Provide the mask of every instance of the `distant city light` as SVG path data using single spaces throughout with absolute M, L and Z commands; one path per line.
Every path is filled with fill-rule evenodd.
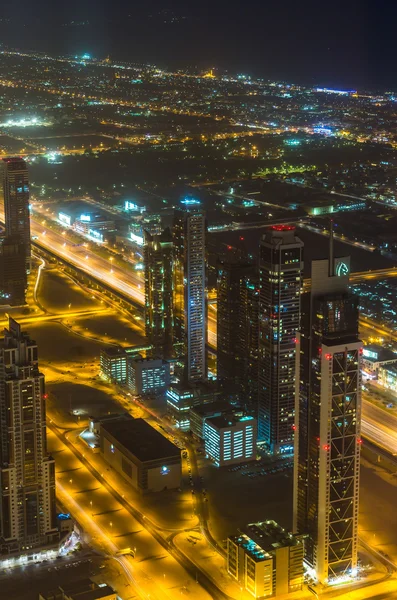
M 10 119 L 6 121 L 0 122 L 0 127 L 26 127 L 43 126 L 47 126 L 51 124 L 49 121 L 44 121 L 38 118 L 34 117 L 35 118 L 22 118 L 18 120 Z
M 81 221 L 86 222 L 90 222 L 91 220 L 91 216 L 87 214 L 81 214 L 80 219 Z
M 201 204 L 200 200 L 195 199 L 191 198 L 186 198 L 183 200 L 181 200 L 181 203 L 187 205 L 199 205 Z

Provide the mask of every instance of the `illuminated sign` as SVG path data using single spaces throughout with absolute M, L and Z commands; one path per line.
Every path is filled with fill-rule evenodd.
M 130 231 L 130 236 L 131 240 L 140 246 L 143 246 L 144 244 L 144 240 L 143 236 L 138 235 L 131 232 Z
M 70 227 L 71 225 L 71 217 L 68 215 L 64 213 L 60 212 L 58 215 L 58 219 L 61 223 Z
M 88 234 L 91 237 L 96 241 L 101 242 L 101 244 L 104 240 L 104 237 L 102 233 L 99 231 L 93 229 L 89 229 Z
M 169 468 L 166 466 L 162 466 L 161 469 L 161 474 L 164 475 L 168 474 L 169 472 Z
M 376 360 L 378 359 L 378 353 L 374 351 L 369 350 L 364 347 L 363 350 L 363 356 L 367 358 L 370 358 Z
M 124 205 L 125 211 L 136 211 L 143 212 L 144 208 L 141 207 L 133 202 L 126 200 Z
M 91 220 L 91 216 L 87 214 L 81 214 L 80 219 L 81 221 L 86 222 L 90 222 Z
M 343 261 L 339 261 L 341 262 L 337 262 L 335 272 L 338 277 L 341 276 L 347 276 L 349 273 L 349 266 Z
M 199 200 L 191 198 L 186 198 L 180 202 L 183 204 L 188 205 L 200 205 L 201 203 Z

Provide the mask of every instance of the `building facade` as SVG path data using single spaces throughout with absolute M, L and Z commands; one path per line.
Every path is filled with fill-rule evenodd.
M 244 463 L 256 459 L 257 421 L 252 417 L 246 416 L 238 418 L 223 416 L 217 416 L 206 419 L 204 426 L 204 433 L 205 449 L 206 455 L 210 457 L 218 467 Z
M 133 358 L 129 360 L 127 369 L 128 371 L 128 386 L 132 393 L 139 395 L 157 394 L 165 391 L 168 387 L 170 383 L 170 364 L 166 361 L 160 358 L 154 359 L 145 359 L 141 358 Z
M 277 225 L 269 228 L 260 243 L 259 272 L 259 336 L 258 415 L 259 439 L 265 442 L 270 451 L 274 453 L 293 452 L 295 393 L 296 333 L 299 327 L 300 311 L 300 296 L 302 281 L 303 259 L 303 242 L 296 236 L 295 227 L 287 225 Z
M 303 583 L 303 540 L 298 536 L 294 536 L 286 531 L 274 521 L 268 521 L 248 525 L 240 535 L 227 538 L 227 570 L 230 576 L 234 579 L 255 598 L 278 596 L 301 590 Z
M 123 384 L 127 383 L 127 375 L 128 355 L 124 348 L 115 346 L 111 346 L 101 350 L 100 355 L 100 367 L 101 375 L 107 380 L 113 383 L 118 383 Z
M 17 306 L 25 304 L 25 297 L 27 286 L 26 255 L 25 247 L 19 236 L 7 236 L 0 239 L 0 304 L 6 305 Z
M 192 382 L 206 381 L 207 377 L 207 305 L 206 272 L 206 221 L 204 213 L 200 210 L 192 210 L 188 212 L 178 211 L 174 221 L 173 233 L 174 247 L 174 331 L 176 348 L 179 355 L 185 356 L 185 380 Z
M 144 261 L 145 267 L 145 328 L 147 341 L 152 347 L 152 354 L 154 358 L 170 359 L 173 354 L 173 244 L 171 231 L 168 229 L 156 237 L 145 231 Z
M 9 325 L 0 344 L 0 495 L 1 502 L 0 523 L 0 553 L 17 552 L 57 541 L 59 535 L 57 530 L 55 487 L 55 462 L 48 454 L 46 443 L 46 422 L 44 376 L 39 370 L 37 345 L 26 333 L 22 332 L 19 324 L 10 317 Z
M 360 447 L 362 344 L 358 336 L 358 300 L 348 292 L 349 272 L 349 258 L 335 259 L 331 256 L 329 260 L 313 261 L 312 266 L 311 291 L 303 294 L 301 328 L 298 335 L 299 359 L 297 363 L 297 392 L 294 479 L 294 531 L 308 536 L 305 542 L 305 560 L 316 578 L 323 584 L 339 578 L 355 577 L 357 569 Z
M 105 460 L 137 490 L 142 494 L 161 491 L 165 489 L 174 489 L 180 487 L 181 477 L 181 454 L 179 448 L 172 443 L 143 419 L 134 419 L 129 416 L 105 420 L 100 425 L 100 451 Z
M 242 400 L 246 409 L 250 410 L 256 408 L 258 367 L 258 316 L 259 294 L 257 286 L 256 266 L 237 257 L 219 261 L 217 267 L 217 380 L 228 395 L 238 397 Z
M 20 240 L 23 245 L 25 253 L 26 271 L 30 272 L 31 250 L 30 227 L 29 196 L 29 182 L 27 166 L 24 160 L 19 157 L 3 158 L 3 183 L 4 205 L 5 222 L 6 236 L 19 236 Z

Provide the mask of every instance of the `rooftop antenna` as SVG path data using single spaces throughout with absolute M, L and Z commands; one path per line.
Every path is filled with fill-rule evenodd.
M 333 277 L 334 275 L 334 235 L 333 224 L 333 220 L 331 217 L 330 222 L 330 232 L 329 253 L 329 277 Z

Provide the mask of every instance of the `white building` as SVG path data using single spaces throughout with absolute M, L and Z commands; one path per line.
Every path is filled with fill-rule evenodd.
M 217 416 L 206 420 L 204 426 L 204 431 L 205 449 L 206 453 L 214 462 L 216 466 L 222 466 L 242 463 L 256 459 L 257 421 L 252 417 L 230 418 L 223 416 Z
M 132 393 L 139 395 L 154 394 L 164 392 L 170 384 L 170 365 L 167 361 L 160 359 L 150 359 L 136 358 L 129 361 L 128 366 L 128 385 Z

